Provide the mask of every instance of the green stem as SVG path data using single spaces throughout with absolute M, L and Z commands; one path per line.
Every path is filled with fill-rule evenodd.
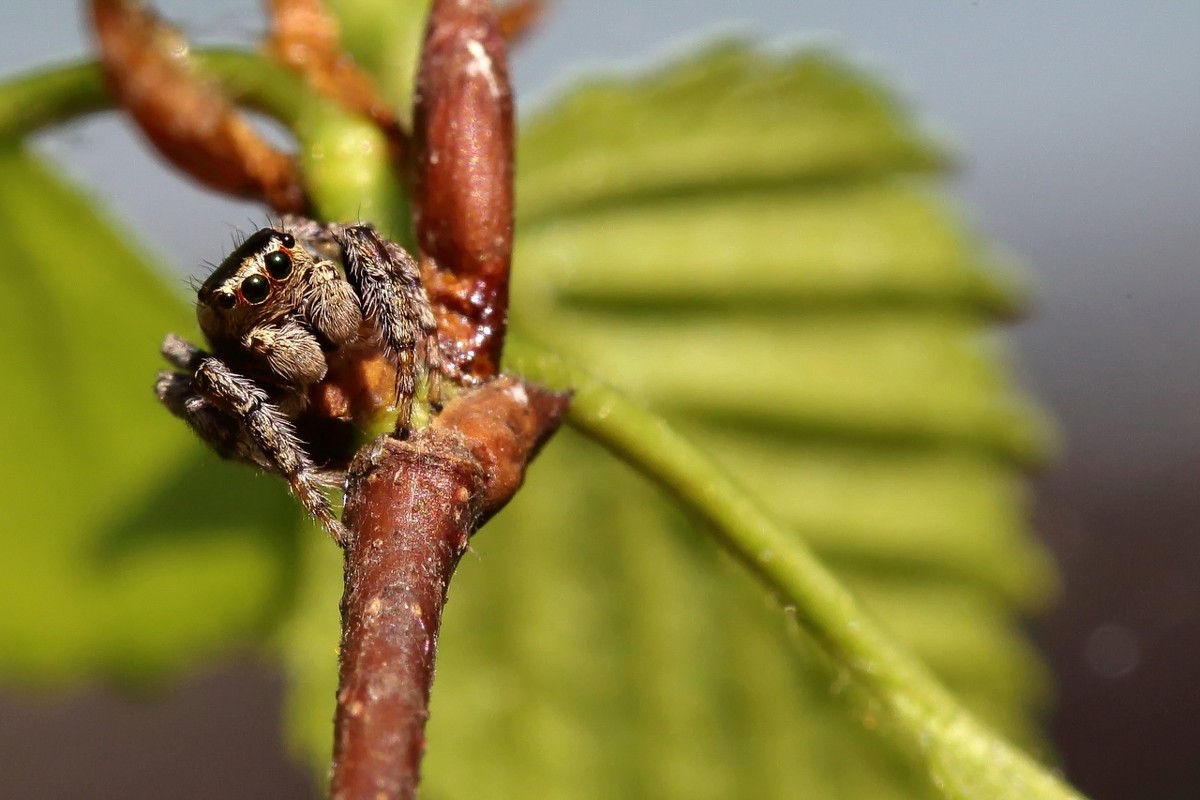
M 338 21 L 341 34 L 341 44 L 360 66 L 374 76 L 380 96 L 397 111 L 406 129 L 411 129 L 411 116 L 420 45 L 423 37 L 430 0 L 328 0 L 327 5 Z
M 291 130 L 299 142 L 299 157 L 307 185 L 316 199 L 318 215 L 331 220 L 370 219 L 391 237 L 407 243 L 411 240 L 409 204 L 391 166 L 385 136 L 369 121 L 350 114 L 308 87 L 303 79 L 269 59 L 238 50 L 212 49 L 193 52 L 192 61 L 200 72 L 218 83 L 231 101 L 269 115 Z M 98 62 L 82 62 L 38 71 L 0 83 L 0 139 L 17 138 L 73 119 L 114 107 Z
M 113 102 L 107 90 L 99 64 L 92 60 L 38 70 L 0 83 L 0 137 L 7 138 L 22 136 L 87 115 L 112 108 Z M 220 83 L 232 100 L 273 117 L 289 128 L 297 128 L 306 105 L 312 102 L 325 102 L 306 87 L 302 79 L 270 60 L 248 52 L 222 49 L 195 51 L 192 58 L 199 71 Z
M 659 484 L 685 508 L 706 520 L 720 545 L 768 587 L 841 669 L 886 711 L 893 726 L 925 761 L 935 783 L 948 797 L 1062 800 L 1081 796 L 969 715 L 923 666 L 891 641 L 846 589 L 818 561 L 797 536 L 775 520 L 705 454 L 659 418 L 578 367 L 518 340 L 510 340 L 505 366 L 524 377 L 557 388 L 572 388 L 575 393 L 569 414 L 570 423 Z
M 112 104 L 105 89 L 101 72 L 97 64 L 88 62 L 45 69 L 12 78 L 0 85 L 0 137 L 16 138 L 46 127 L 67 122 L 75 118 L 110 108 Z

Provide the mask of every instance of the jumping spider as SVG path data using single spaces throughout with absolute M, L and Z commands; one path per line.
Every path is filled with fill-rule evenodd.
M 169 334 L 161 351 L 176 371 L 160 372 L 155 389 L 160 400 L 221 456 L 261 467 L 284 477 L 298 500 L 342 544 L 346 533 L 319 487 L 341 485 L 359 430 L 387 410 L 396 409 L 398 433 L 407 433 L 417 380 L 424 367 L 435 385 L 440 362 L 435 321 L 415 261 L 399 246 L 382 238 L 370 225 L 325 225 L 301 218 L 285 217 L 277 228 L 262 228 L 239 245 L 202 284 L 197 293 L 197 317 L 211 353 Z

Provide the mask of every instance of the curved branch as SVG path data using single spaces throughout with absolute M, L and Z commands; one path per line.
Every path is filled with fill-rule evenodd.
M 295 159 L 265 140 L 217 86 L 193 70 L 182 35 L 153 14 L 145 5 L 127 0 L 91 0 L 94 30 L 107 86 L 161 156 L 203 185 L 235 197 L 264 201 L 280 213 L 304 213 L 309 205 Z
M 67 123 L 88 115 L 116 108 L 116 102 L 106 87 L 99 61 L 87 60 L 37 70 L 0 83 L 0 137 L 20 137 L 55 125 Z M 220 83 L 232 101 L 269 115 L 291 129 L 296 128 L 306 104 L 326 102 L 323 97 L 308 89 L 298 76 L 265 58 L 248 52 L 217 48 L 193 51 L 192 57 L 198 72 Z
M 407 149 L 407 133 L 400 123 L 394 110 L 382 99 L 372 77 L 342 50 L 339 23 L 322 0 L 270 0 L 267 4 L 269 28 L 265 43 L 277 60 L 305 77 L 308 83 L 349 111 L 370 119 L 384 132 L 399 155 Z

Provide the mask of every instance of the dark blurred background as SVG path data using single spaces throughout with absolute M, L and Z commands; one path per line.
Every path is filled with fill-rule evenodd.
M 833 47 L 883 79 L 962 154 L 968 166 L 948 190 L 963 203 L 974 226 L 1031 265 L 1040 297 L 1031 317 L 1011 330 L 1015 362 L 1024 383 L 1058 419 L 1063 456 L 1037 483 L 1036 524 L 1061 565 L 1064 590 L 1056 607 L 1031 627 L 1056 676 L 1058 702 L 1048 724 L 1069 778 L 1095 800 L 1200 798 L 1200 687 L 1200 406 L 1200 341 L 1196 323 L 1200 289 L 1200 4 L 1184 0 L 1141 4 L 1110 0 L 924 0 L 893 4 L 855 0 L 744 0 L 736 5 L 705 0 L 560 0 L 543 32 L 521 48 L 514 60 L 516 83 L 525 109 L 593 66 L 648 63 L 702 35 L 740 31 L 784 47 L 813 42 Z M 207 669 L 159 701 L 134 705 L 105 690 L 58 700 L 0 694 L 0 798 L 301 797 L 311 792 L 307 776 L 288 762 L 277 735 L 281 678 L 262 665 L 242 662 Z M 121 123 L 109 117 L 45 136 L 42 146 L 114 205 L 184 275 L 222 256 L 228 228 L 262 216 L 259 210 L 206 196 L 163 172 Z M 0 73 L 82 54 L 88 47 L 73 3 L 5 0 L 0 5 Z M 156 4 L 200 41 L 252 41 L 259 26 L 259 8 L 249 0 L 177 1 Z M 222 764 L 222 774 L 188 766 Z

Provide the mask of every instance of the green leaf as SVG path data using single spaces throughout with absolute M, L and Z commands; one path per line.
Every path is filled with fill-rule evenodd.
M 1021 288 L 912 173 L 935 169 L 944 159 L 872 82 L 821 54 L 777 58 L 734 43 L 713 49 L 636 81 L 600 80 L 578 90 L 525 127 L 518 161 L 519 235 L 514 277 L 513 323 L 680 421 L 698 443 L 824 556 L 869 611 L 987 723 L 1026 743 L 1039 741 L 1031 714 L 1044 697 L 1043 672 L 1018 629 L 1013 611 L 1038 606 L 1054 584 L 1048 563 L 1023 524 L 1021 469 L 1045 453 L 1045 423 L 1012 386 L 988 325 L 1020 307 Z M 907 666 L 894 686 L 867 666 L 846 671 L 831 643 L 814 644 L 777 620 L 762 589 L 728 567 L 709 543 L 644 487 L 575 440 L 552 444 L 519 499 L 481 534 L 454 585 L 442 640 L 425 781 L 429 793 L 450 797 L 1061 797 L 1053 782 L 1012 751 L 997 748 L 993 767 L 963 754 L 992 740 L 971 720 L 946 721 L 939 689 L 928 705 L 907 694 Z M 792 608 L 812 633 L 839 614 L 832 608 Z M 797 539 L 748 558 L 791 562 Z
M 1040 696 L 1039 668 L 1013 628 L 1012 607 L 1035 605 L 1051 583 L 1044 559 L 1021 531 L 1017 466 L 1041 453 L 1038 417 L 1011 392 L 983 326 L 1019 306 L 1018 286 L 911 181 L 945 161 L 868 81 L 821 55 L 782 60 L 731 44 L 635 83 L 599 82 L 532 125 L 522 152 L 516 322 L 598 365 L 672 413 L 827 557 L 872 612 L 990 724 L 1033 742 L 1028 711 Z M 446 625 L 427 784 L 469 796 L 835 796 L 1066 797 L 1066 790 L 967 716 L 876 630 L 794 536 L 777 528 L 685 446 L 671 458 L 651 452 L 667 431 L 634 406 L 616 414 L 616 397 L 596 392 L 574 421 L 602 440 L 640 414 L 635 447 L 615 448 L 668 486 L 685 473 L 701 481 L 688 501 L 727 537 L 737 524 L 757 526 L 749 539 L 725 545 L 781 596 L 797 599 L 787 610 L 816 640 L 772 622 L 761 586 L 728 569 L 707 540 L 629 475 L 570 438 L 550 449 L 544 474 L 480 541 L 481 566 L 463 565 Z M 17 535 L 5 581 L 47 615 L 0 614 L 0 637 L 16 645 L 0 668 L 45 681 L 97 670 L 145 676 L 227 645 L 230 636 L 270 628 L 298 559 L 279 492 L 171 453 L 199 447 L 148 424 L 129 388 L 154 368 L 132 357 L 169 327 L 174 305 L 112 231 L 36 162 L 10 145 L 0 162 L 0 220 L 21 269 L 4 273 L 6 340 L 30 343 L 5 355 L 5 368 L 29 391 L 13 399 L 4 434 L 23 456 L 8 489 Z M 296 742 L 325 767 L 334 667 L 320 652 L 335 645 L 336 558 L 307 531 L 300 600 L 281 640 L 295 686 L 291 708 Z M 290 110 L 320 205 L 328 216 L 350 218 L 365 208 L 399 231 L 404 210 L 370 133 L 316 104 Z M 62 102 L 83 111 L 96 107 L 94 73 L 57 75 L 85 88 Z M 12 129 L 62 114 L 22 103 Z M 889 749 L 874 728 L 889 729 L 909 750 Z M 414 36 L 389 25 L 386 47 Z M 81 263 L 110 283 L 78 281 Z M 24 535 L 36 522 L 55 542 Z M 55 236 L 65 218 L 80 238 Z M 770 548 L 744 550 L 761 533 Z
M 815 441 L 801 449 L 786 440 L 742 436 L 707 425 L 695 429 L 692 439 L 706 442 L 722 463 L 746 485 L 756 487 L 778 516 L 798 531 L 825 560 L 870 572 L 877 567 L 914 575 L 920 580 L 935 576 L 959 579 L 997 593 L 1007 601 L 1027 608 L 1040 605 L 1053 581 L 1051 565 L 1042 549 L 1030 538 L 1022 511 L 1025 494 L 1023 480 L 1008 465 L 984 458 L 970 448 L 952 446 L 915 449 L 910 447 L 882 448 L 865 443 Z
M 683 198 L 698 190 L 714 191 L 751 186 L 770 186 L 859 177 L 898 170 L 925 171 L 945 163 L 945 157 L 910 125 L 895 102 L 836 59 L 816 52 L 781 60 L 737 41 L 707 49 L 634 83 L 621 78 L 596 80 L 581 87 L 523 128 L 519 158 L 518 211 L 523 224 L 533 224 L 577 209 L 627 202 L 630 197 Z
M 979 322 L 961 315 L 890 310 L 870 314 L 798 313 L 781 318 L 713 314 L 691 317 L 574 314 L 540 318 L 532 327 L 542 336 L 553 330 L 564 351 L 664 410 L 749 424 L 775 426 L 785 433 L 898 442 L 928 442 L 979 447 L 1019 461 L 1037 460 L 1043 452 L 1040 424 L 1027 405 L 1009 394 L 1005 374 L 992 359 Z
M 570 434 L 562 434 L 541 457 L 520 496 L 479 537 L 457 574 L 444 621 L 425 772 L 426 791 L 445 797 L 695 798 L 754 797 L 902 797 L 895 787 L 921 787 L 907 765 L 875 735 L 849 723 L 845 701 L 821 656 L 803 644 L 798 658 L 796 632 L 781 620 L 762 590 L 715 553 L 715 548 L 641 481 Z
M 950 308 L 974 307 L 1011 314 L 1019 291 L 1010 273 L 982 267 L 979 243 L 964 232 L 941 203 L 912 182 L 862 179 L 815 186 L 798 182 L 774 187 L 734 186 L 696 187 L 677 199 L 628 197 L 619 204 L 589 212 L 524 221 L 516 245 L 519 264 L 540 280 L 522 285 L 521 307 L 527 312 L 553 302 L 621 310 L 645 306 L 651 311 L 712 307 L 761 313 L 809 306 L 823 309 L 906 304 L 944 305 Z
M 276 482 L 219 464 L 155 400 L 152 389 L 155 372 L 163 367 L 156 346 L 169 329 L 191 334 L 191 314 L 115 227 L 38 159 L 13 142 L 0 143 L 0 235 L 6 243 L 7 264 L 0 272 L 0 365 L 6 380 L 0 431 L 6 450 L 0 493 L 6 513 L 0 579 L 9 600 L 0 611 L 0 674 L 36 685 L 78 681 L 98 673 L 134 679 L 160 678 L 164 670 L 188 667 L 264 630 L 281 610 L 290 590 L 293 514 Z

